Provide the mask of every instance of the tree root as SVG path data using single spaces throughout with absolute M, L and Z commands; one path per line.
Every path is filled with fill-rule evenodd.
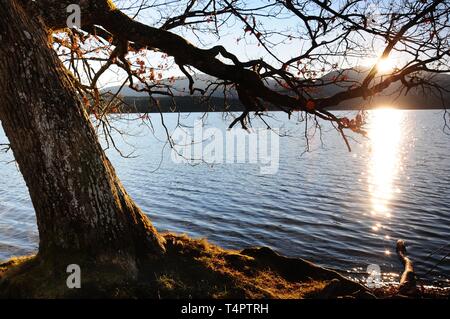
M 397 253 L 404 266 L 404 270 L 402 274 L 400 279 L 399 294 L 409 296 L 416 295 L 418 291 L 417 290 L 417 285 L 416 278 L 412 262 L 408 256 L 407 258 L 406 245 L 403 240 L 398 240 L 396 247 Z

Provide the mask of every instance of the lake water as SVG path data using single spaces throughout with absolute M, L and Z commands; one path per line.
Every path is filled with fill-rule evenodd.
M 450 286 L 450 261 L 445 256 L 450 252 L 450 136 L 444 133 L 443 111 L 406 111 L 382 109 L 370 112 L 369 139 L 360 137 L 352 141 L 353 151 L 349 154 L 343 141 L 334 130 L 326 125 L 310 139 L 311 152 L 305 154 L 304 124 L 288 120 L 282 113 L 272 114 L 275 118 L 268 120 L 273 128 L 282 127 L 282 132 L 288 134 L 279 139 L 279 167 L 275 174 L 262 174 L 260 165 L 247 162 L 237 164 L 177 163 L 172 160 L 159 115 L 151 115 L 155 133 L 134 115 L 119 119 L 111 118 L 114 126 L 129 133 L 126 137 L 115 133 L 115 142 L 124 154 L 134 151 L 133 158 L 123 158 L 112 148 L 107 151 L 129 193 L 149 216 L 159 230 L 185 233 L 195 237 L 203 237 L 226 248 L 239 249 L 250 246 L 268 246 L 285 255 L 305 258 L 324 266 L 340 270 L 351 277 L 363 278 L 368 265 L 380 265 L 386 281 L 397 280 L 402 268 L 395 251 L 396 239 L 406 240 L 409 253 L 415 263 L 417 273 L 422 280 Z M 11 154 L 0 154 L 0 261 L 12 256 L 34 253 L 37 248 L 38 236 L 33 209 L 24 182 L 14 163 L 6 163 L 12 160 Z M 231 121 L 220 114 L 209 114 L 206 125 L 224 130 Z M 164 115 L 166 127 L 171 131 L 179 119 L 176 114 Z M 192 127 L 199 114 L 182 114 L 181 122 Z M 4 132 L 0 131 L 0 143 L 5 142 Z

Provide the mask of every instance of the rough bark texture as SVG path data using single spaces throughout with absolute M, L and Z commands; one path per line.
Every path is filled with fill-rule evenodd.
M 135 270 L 137 258 L 148 254 L 161 254 L 164 250 L 164 241 L 158 234 L 148 219 L 134 203 L 124 189 L 102 149 L 87 115 L 64 67 L 48 44 L 47 37 L 43 24 L 28 15 L 17 0 L 0 0 L 0 97 L 0 119 L 11 144 L 13 152 L 29 190 L 36 213 L 40 239 L 39 256 L 45 259 L 66 254 L 81 253 L 98 261 L 113 262 L 124 265 L 127 269 Z

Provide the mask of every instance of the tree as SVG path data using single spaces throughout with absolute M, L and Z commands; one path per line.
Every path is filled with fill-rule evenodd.
M 136 271 L 136 256 L 164 252 L 163 241 L 145 216 L 129 197 L 115 174 L 114 170 L 100 146 L 75 89 L 62 64 L 48 45 L 44 27 L 36 20 L 31 18 L 17 1 L 1 1 L 2 56 L 1 91 L 6 95 L 0 111 L 3 127 L 10 141 L 12 150 L 29 189 L 36 213 L 40 234 L 39 257 L 45 259 L 72 255 L 78 252 L 100 259 L 113 260 L 132 273 Z
M 136 55 L 153 51 L 162 52 L 172 59 L 189 80 L 190 94 L 196 92 L 195 81 L 187 68 L 194 68 L 217 79 L 209 88 L 235 89 L 246 110 L 230 126 L 240 123 L 245 129 L 250 112 L 262 117 L 268 103 L 289 114 L 301 112 L 314 121 L 331 121 L 346 142 L 345 129 L 363 133 L 364 119 L 359 115 L 355 119 L 339 118 L 326 108 L 356 97 L 370 98 L 398 81 L 408 90 L 417 87 L 437 87 L 429 75 L 448 72 L 449 49 L 448 34 L 449 3 L 445 1 L 422 1 L 380 2 L 379 21 L 372 21 L 366 11 L 371 9 L 361 1 L 339 1 L 335 3 L 319 0 L 251 2 L 233 0 L 193 1 L 179 1 L 170 16 L 164 16 L 152 27 L 130 17 L 108 0 L 53 1 L 49 0 L 0 0 L 0 90 L 3 100 L 0 104 L 0 119 L 11 144 L 11 148 L 28 187 L 36 213 L 40 239 L 37 266 L 77 259 L 93 264 L 117 267 L 131 278 L 135 278 L 143 261 L 165 255 L 165 241 L 125 191 L 100 145 L 86 109 L 96 114 L 105 114 L 97 86 L 99 78 L 111 67 L 121 68 L 126 75 L 126 84 L 137 90 L 145 90 L 151 98 L 156 94 L 171 94 L 170 85 L 155 74 L 158 70 L 137 59 Z M 219 35 L 229 19 L 241 24 L 243 37 L 251 39 L 269 56 L 270 63 L 262 59 L 243 61 L 222 46 L 201 49 L 177 34 L 180 28 L 187 28 L 190 32 Z M 345 78 L 345 73 L 338 70 L 338 63 L 367 54 L 364 36 L 384 44 L 380 60 L 400 51 L 406 60 L 400 67 L 380 76 L 376 64 L 369 70 L 361 83 L 355 83 Z M 67 7 L 72 4 L 79 5 L 82 13 L 80 29 L 67 29 Z M 302 42 L 305 47 L 288 58 L 277 56 L 276 47 L 288 41 Z M 283 14 L 299 25 L 283 31 L 276 30 L 276 23 L 263 25 L 260 21 L 277 21 Z M 331 95 L 323 96 L 313 93 L 337 82 L 345 89 Z M 142 1 L 136 12 L 164 5 L 165 1 L 154 2 Z M 332 79 L 319 78 L 328 71 L 337 71 Z M 269 80 L 280 85 L 280 90 L 269 85 Z M 61 48 L 70 49 L 64 53 Z

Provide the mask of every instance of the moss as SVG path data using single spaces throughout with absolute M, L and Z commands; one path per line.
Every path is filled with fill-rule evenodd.
M 68 274 L 63 271 L 55 271 L 66 265 L 67 257 L 59 256 L 58 261 L 49 262 L 40 260 L 37 256 L 15 258 L 0 266 L 0 297 L 39 298 L 280 298 L 284 299 L 313 298 L 336 298 L 340 297 L 359 298 L 374 297 L 368 289 L 333 272 L 303 260 L 283 257 L 267 248 L 257 248 L 240 251 L 226 250 L 202 240 L 194 240 L 184 235 L 164 234 L 166 241 L 166 253 L 163 257 L 150 259 L 140 262 L 138 278 L 128 277 L 125 271 L 111 265 L 85 262 L 82 266 L 82 289 L 69 290 L 65 284 Z

